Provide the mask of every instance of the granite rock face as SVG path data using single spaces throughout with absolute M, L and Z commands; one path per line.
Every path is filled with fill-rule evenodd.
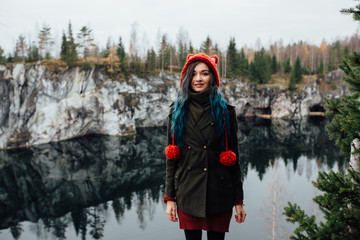
M 146 127 L 165 126 L 167 118 L 169 106 L 177 95 L 179 76 L 162 73 L 157 77 L 140 78 L 133 75 L 129 79 L 122 81 L 116 81 L 109 79 L 95 67 L 89 71 L 84 71 L 79 68 L 65 69 L 50 72 L 43 66 L 39 64 L 34 66 L 19 64 L 8 67 L 0 66 L 0 149 L 21 147 L 65 140 L 90 134 L 101 134 L 118 136 L 131 134 L 135 133 L 137 128 Z M 312 107 L 324 105 L 323 94 L 314 80 L 308 82 L 302 89 L 295 92 L 289 92 L 276 87 L 265 86 L 259 87 L 255 84 L 248 83 L 237 80 L 221 80 L 222 90 L 229 103 L 235 106 L 238 116 L 245 117 L 253 117 L 266 115 L 272 118 L 299 119 L 309 116 Z M 326 97 L 342 96 L 347 93 L 347 89 L 342 87 L 327 93 Z

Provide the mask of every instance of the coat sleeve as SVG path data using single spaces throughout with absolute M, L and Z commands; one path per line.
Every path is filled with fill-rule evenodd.
M 242 178 L 240 162 L 239 156 L 238 143 L 237 132 L 238 130 L 236 114 L 234 107 L 230 106 L 229 109 L 230 132 L 229 141 L 229 147 L 236 155 L 236 160 L 235 165 L 231 166 L 232 181 L 234 189 L 234 204 L 242 204 L 243 198 L 243 189 Z
M 166 175 L 165 188 L 165 192 L 164 203 L 168 200 L 175 200 L 176 198 L 174 180 L 175 182 L 175 173 L 178 167 L 178 161 L 176 160 L 171 160 L 167 158 L 166 159 Z M 173 107 L 171 107 L 170 110 L 168 118 L 167 133 L 167 145 L 173 144 L 172 143 L 172 138 L 171 127 L 171 123 L 172 111 Z

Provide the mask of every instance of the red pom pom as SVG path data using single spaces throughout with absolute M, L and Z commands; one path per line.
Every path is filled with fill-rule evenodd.
M 224 165 L 225 166 L 231 166 L 235 164 L 236 160 L 236 154 L 230 150 L 229 151 L 225 151 L 220 154 L 220 160 L 219 158 L 220 163 Z
M 168 145 L 166 149 L 165 150 L 165 154 L 168 159 L 173 160 L 178 160 L 180 157 L 180 148 L 179 150 L 178 146 L 174 145 Z

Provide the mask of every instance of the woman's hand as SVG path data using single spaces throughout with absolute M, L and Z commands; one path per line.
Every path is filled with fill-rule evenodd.
M 176 216 L 176 208 L 175 203 L 176 202 L 168 200 L 170 201 L 167 201 L 166 213 L 170 221 L 177 222 L 178 220 L 178 218 Z
M 235 221 L 239 223 L 241 223 L 245 221 L 246 213 L 242 205 L 235 205 L 236 214 L 235 217 Z

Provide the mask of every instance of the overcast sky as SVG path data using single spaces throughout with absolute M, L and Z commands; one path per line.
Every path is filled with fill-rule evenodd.
M 187 31 L 194 47 L 198 47 L 208 34 L 223 50 L 227 47 L 230 37 L 235 37 L 238 49 L 245 44 L 253 48 L 258 38 L 265 47 L 270 43 L 282 39 L 285 44 L 301 40 L 320 45 L 321 40 L 325 38 L 329 43 L 339 38 L 349 37 L 357 31 L 359 24 L 353 21 L 351 16 L 339 13 L 340 9 L 353 7 L 358 3 L 353 0 L 198 0 L 180 0 L 176 1 L 166 0 L 97 0 L 0 0 L 0 46 L 7 51 L 14 49 L 16 40 L 19 34 L 25 35 L 26 39 L 37 40 L 37 35 L 44 22 L 50 26 L 57 45 L 59 47 L 63 30 L 67 31 L 68 21 L 72 22 L 74 34 L 84 25 L 90 26 L 93 31 L 96 43 L 103 47 L 110 36 L 116 44 L 120 35 L 123 39 L 125 46 L 129 47 L 129 38 L 132 24 L 136 22 L 138 26 L 138 44 L 147 48 L 156 45 L 159 34 L 166 33 L 171 42 L 175 43 L 177 34 L 181 26 Z

